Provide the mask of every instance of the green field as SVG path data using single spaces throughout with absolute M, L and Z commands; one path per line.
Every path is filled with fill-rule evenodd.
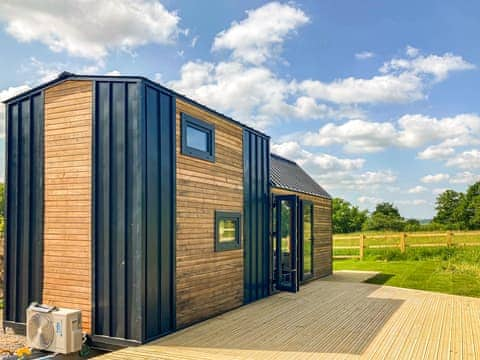
M 367 270 L 381 272 L 367 282 L 371 283 L 447 293 L 467 296 L 480 297 L 480 247 L 467 247 L 453 246 L 451 247 L 407 248 L 406 253 L 401 253 L 399 249 L 367 249 L 363 260 L 354 259 L 334 260 L 334 270 Z

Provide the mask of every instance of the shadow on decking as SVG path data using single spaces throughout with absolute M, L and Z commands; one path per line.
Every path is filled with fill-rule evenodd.
M 362 354 L 381 329 L 404 301 L 399 299 L 377 298 L 372 294 L 379 286 L 367 284 L 356 284 L 316 281 L 303 287 L 298 294 L 281 293 L 188 328 L 145 346 L 160 347 L 164 349 L 173 347 L 202 349 L 210 351 L 216 349 L 229 351 L 240 350 L 243 354 L 246 350 L 255 351 L 270 351 L 316 353 L 339 353 L 357 355 Z

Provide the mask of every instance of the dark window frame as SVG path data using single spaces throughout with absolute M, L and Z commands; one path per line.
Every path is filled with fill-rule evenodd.
M 241 213 L 237 212 L 215 211 L 215 225 L 214 223 L 215 244 L 214 248 L 216 252 L 234 250 L 241 249 L 242 240 L 242 217 Z M 236 235 L 234 241 L 226 242 L 220 242 L 219 233 L 219 225 L 221 220 L 232 220 L 236 221 Z
M 302 250 L 301 255 L 301 280 L 306 281 L 312 279 L 314 276 L 314 205 L 313 201 L 309 200 L 301 200 L 302 203 L 301 208 L 301 215 L 300 220 L 301 218 L 301 246 Z M 311 269 L 310 273 L 305 273 L 304 264 L 305 260 L 304 249 L 304 239 L 305 235 L 304 226 L 304 215 L 305 205 L 310 205 L 311 227 L 311 256 L 310 254 L 311 260 Z
M 208 123 L 206 122 L 191 116 L 185 113 L 181 113 L 181 150 L 182 154 L 194 157 L 212 162 L 215 162 L 215 128 L 214 124 Z M 207 151 L 203 151 L 189 146 L 187 144 L 187 131 L 188 127 L 190 127 L 207 134 Z

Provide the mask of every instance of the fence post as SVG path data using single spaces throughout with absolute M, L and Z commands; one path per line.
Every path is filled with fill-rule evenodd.
M 406 235 L 407 237 L 406 233 L 402 233 L 400 236 L 400 245 L 399 245 L 401 253 L 405 253 L 406 247 Z
M 452 244 L 453 233 L 452 231 L 448 231 L 447 234 L 447 247 L 450 247 Z
M 363 234 L 360 235 L 359 250 L 360 260 L 363 260 L 364 256 L 365 242 L 365 235 Z

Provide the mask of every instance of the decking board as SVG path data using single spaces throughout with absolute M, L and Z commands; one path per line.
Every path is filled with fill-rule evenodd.
M 157 341 L 138 347 L 129 348 L 105 355 L 100 359 L 318 359 L 384 359 L 388 358 L 403 359 L 478 359 L 480 342 L 480 299 L 368 284 L 318 280 L 303 286 L 298 294 L 282 293 L 269 297 L 198 324 Z

